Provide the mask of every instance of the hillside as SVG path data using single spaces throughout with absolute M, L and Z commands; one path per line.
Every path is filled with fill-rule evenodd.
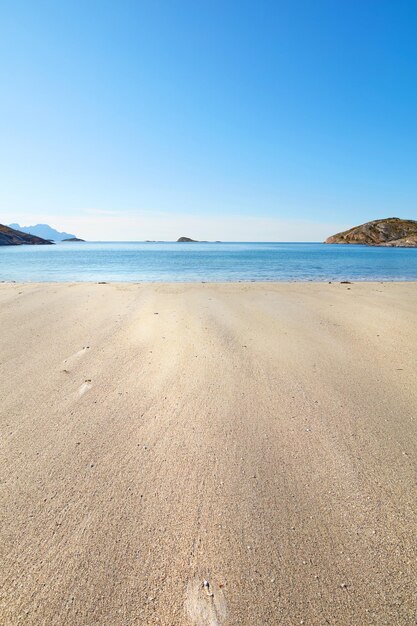
M 336 234 L 327 238 L 325 243 L 330 244 L 356 244 L 391 247 L 417 247 L 417 221 L 413 220 L 405 220 L 393 217 L 368 222 L 345 231 Z
M 5 225 L 0 224 L 0 246 L 11 245 L 21 245 L 25 244 L 32 245 L 48 245 L 54 242 L 32 235 L 13 229 Z

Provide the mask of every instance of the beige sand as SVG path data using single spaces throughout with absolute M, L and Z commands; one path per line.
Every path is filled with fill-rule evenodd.
M 417 284 L 356 284 L 100 285 L 94 284 L 0 285 L 1 503 L 1 589 L 0 622 L 3 626 L 264 625 L 413 625 L 417 617 L 413 607 L 416 516 L 415 464 L 417 413 L 416 359 L 417 351 Z

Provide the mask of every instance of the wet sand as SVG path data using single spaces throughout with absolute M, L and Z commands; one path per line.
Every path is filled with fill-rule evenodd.
M 243 284 L 0 284 L 1 512 L 0 624 L 4 626 L 309 625 L 410 625 L 415 623 L 416 534 L 417 318 L 417 284 Z

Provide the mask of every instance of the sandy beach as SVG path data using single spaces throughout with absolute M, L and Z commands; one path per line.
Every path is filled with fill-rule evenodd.
M 416 383 L 417 283 L 316 284 L 90 284 L 0 284 L 1 512 L 0 625 L 5 626 L 249 626 L 260 625 L 410 626 L 416 622 L 415 579 L 417 387 Z

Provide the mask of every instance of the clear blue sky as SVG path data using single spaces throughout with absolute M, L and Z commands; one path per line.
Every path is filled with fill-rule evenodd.
M 267 1 L 195 0 L 31 1 L 8 0 L 0 4 L 0 222 L 36 223 L 42 220 L 93 239 L 173 238 L 183 234 L 200 238 L 278 240 L 318 240 L 333 230 L 390 214 L 417 219 L 417 2 L 392 0 Z

